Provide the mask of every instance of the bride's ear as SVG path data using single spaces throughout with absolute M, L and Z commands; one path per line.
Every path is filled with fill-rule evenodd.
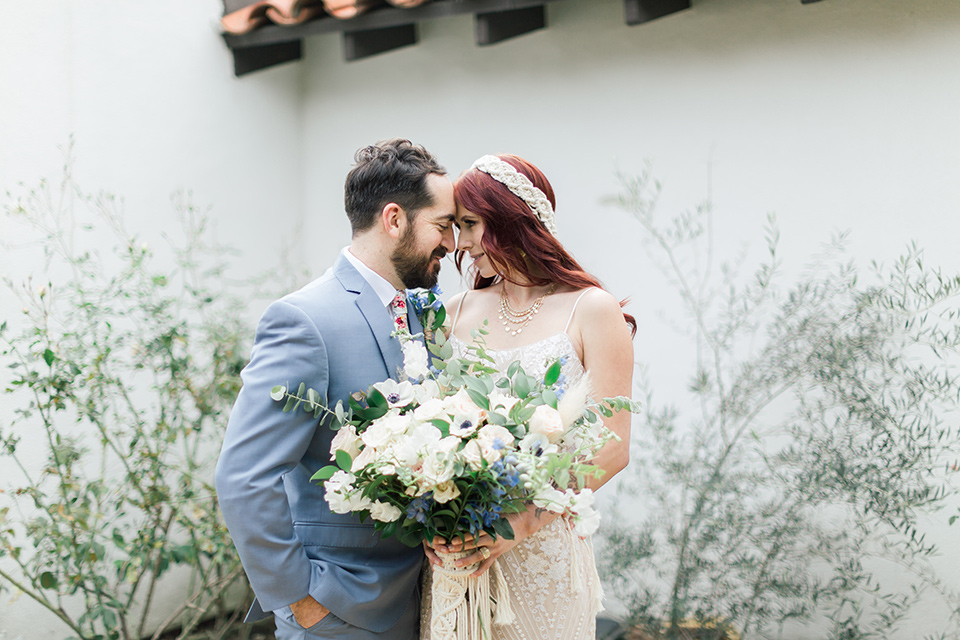
M 387 203 L 381 211 L 380 222 L 385 232 L 391 237 L 395 239 L 399 239 L 404 231 L 408 222 L 405 210 L 399 205 L 395 203 Z

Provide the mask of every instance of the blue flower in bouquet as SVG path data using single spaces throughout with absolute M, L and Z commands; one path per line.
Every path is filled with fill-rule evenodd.
M 484 511 L 482 515 L 484 528 L 491 528 L 493 521 L 500 518 L 502 510 L 501 505 L 497 504 L 492 504 L 488 509 Z
M 491 467 L 491 471 L 496 474 L 499 484 L 507 488 L 513 488 L 519 484 L 519 471 L 516 466 L 518 462 L 517 457 L 511 454 L 506 456 L 504 459 L 496 461 Z
M 427 522 L 427 515 L 434 502 L 431 491 L 413 500 L 408 506 L 406 515 L 408 519 L 413 519 L 422 524 Z
M 493 522 L 501 517 L 502 509 L 501 505 L 497 504 L 493 504 L 485 505 L 472 502 L 466 504 L 461 519 L 461 523 L 471 534 L 476 534 L 485 529 L 490 529 Z
M 558 399 L 561 399 L 567 390 L 567 379 L 565 374 L 561 374 L 556 382 L 554 387 L 554 391 Z

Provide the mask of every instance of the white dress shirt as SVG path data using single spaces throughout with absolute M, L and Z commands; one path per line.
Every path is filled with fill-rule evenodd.
M 370 268 L 350 252 L 349 247 L 345 247 L 342 251 L 343 256 L 353 265 L 365 280 L 373 289 L 385 307 L 391 307 L 393 301 L 398 291 L 391 283 Z

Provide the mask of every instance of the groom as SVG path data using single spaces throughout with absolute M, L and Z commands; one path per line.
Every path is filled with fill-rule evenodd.
M 278 639 L 311 638 L 415 640 L 419 616 L 418 578 L 423 557 L 422 550 L 405 547 L 394 538 L 381 540 L 370 521 L 330 512 L 320 484 L 309 480 L 313 473 L 330 462 L 330 444 L 335 433 L 303 410 L 285 414 L 269 394 L 275 384 L 295 389 L 302 383 L 318 391 L 331 406 L 374 383 L 395 376 L 403 361 L 399 341 L 391 336 L 395 319 L 394 297 L 403 288 L 430 287 L 436 283 L 442 257 L 455 249 L 453 186 L 434 157 L 425 148 L 397 138 L 361 149 L 345 183 L 345 206 L 352 228 L 352 240 L 326 275 L 270 305 L 260 320 L 250 362 L 242 373 L 243 386 L 230 417 L 216 473 L 216 487 L 222 512 L 257 598 L 246 621 L 258 620 L 274 612 Z M 411 315 L 408 324 L 412 333 L 421 331 L 417 318 Z

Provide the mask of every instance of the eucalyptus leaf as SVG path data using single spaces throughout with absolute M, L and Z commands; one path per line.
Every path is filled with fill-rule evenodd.
M 555 360 L 547 370 L 544 377 L 544 386 L 550 387 L 557 383 L 558 380 L 561 373 L 561 364 L 559 360 Z
M 347 452 L 343 450 L 337 450 L 335 454 L 336 462 L 338 467 L 343 470 L 349 472 L 351 469 L 352 463 L 353 461 L 351 455 Z
M 331 478 L 339 469 L 337 466 L 331 465 L 326 465 L 312 475 L 310 479 L 312 481 L 325 481 Z

